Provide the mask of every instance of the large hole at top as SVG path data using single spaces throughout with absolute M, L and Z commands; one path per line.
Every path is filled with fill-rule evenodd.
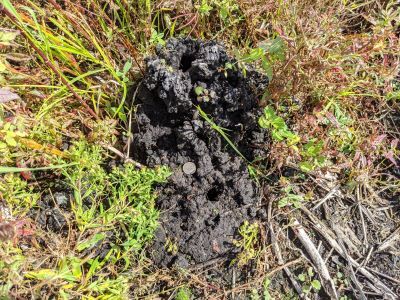
M 192 65 L 192 63 L 194 59 L 192 56 L 187 55 L 183 55 L 181 59 L 180 65 L 180 69 L 184 72 L 186 72 Z
M 214 187 L 208 191 L 207 194 L 207 199 L 210 201 L 218 201 L 220 196 L 222 193 L 222 189 L 217 187 Z

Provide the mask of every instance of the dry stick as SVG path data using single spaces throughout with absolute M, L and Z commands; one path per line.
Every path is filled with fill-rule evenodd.
M 397 239 L 400 239 L 400 227 L 399 226 L 394 232 L 390 234 L 388 238 L 386 238 L 383 242 L 377 249 L 378 252 L 381 252 L 385 250 L 391 246 L 392 246 L 393 243 L 396 242 Z
M 334 196 L 335 196 L 336 193 L 339 189 L 340 185 L 336 185 L 335 187 L 330 190 L 326 196 L 315 205 L 312 209 L 313 210 L 317 209 L 318 207 L 328 200 Z
M 18 22 L 12 13 L 7 9 L 3 6 L 0 6 L 0 11 L 4 11 L 4 12 L 10 19 L 15 25 L 21 29 L 21 33 L 32 47 L 39 55 L 43 60 L 46 65 L 55 73 L 59 76 L 62 82 L 78 100 L 85 108 L 89 114 L 93 117 L 98 120 L 99 118 L 97 115 L 82 98 L 82 97 L 78 95 L 70 84 L 64 77 L 60 71 L 54 66 L 43 52 L 43 51 L 38 48 L 31 40 L 25 32 L 21 26 L 19 26 Z
M 400 280 L 397 279 L 385 274 L 375 270 L 369 267 L 367 267 L 365 268 L 372 272 L 384 278 L 394 282 L 400 285 Z
M 347 252 L 342 239 L 341 239 L 339 233 L 338 235 L 338 243 L 345 255 L 348 263 L 348 268 L 350 271 L 350 276 L 355 285 L 361 296 L 360 298 L 363 300 L 367 300 L 367 299 L 363 291 L 362 287 L 360 283 L 357 279 L 353 267 L 349 262 L 349 256 Z M 333 225 L 333 221 L 331 224 L 332 227 L 335 232 L 338 229 L 337 226 Z
M 300 241 L 307 251 L 311 258 L 317 270 L 317 271 L 321 278 L 321 280 L 326 291 L 332 299 L 339 299 L 337 293 L 333 280 L 332 280 L 327 267 L 323 259 L 303 227 L 296 218 L 293 223 L 294 225 L 292 229 Z
M 302 210 L 309 218 L 314 224 L 314 227 L 325 239 L 335 250 L 336 252 L 340 254 L 343 258 L 348 259 L 349 263 L 356 267 L 359 272 L 363 275 L 370 281 L 375 284 L 376 287 L 380 290 L 382 294 L 386 294 L 392 297 L 392 299 L 396 299 L 396 294 L 388 287 L 381 281 L 377 278 L 370 272 L 351 257 L 350 256 L 346 256 L 339 244 L 337 243 L 336 238 L 333 232 L 323 223 L 310 211 L 306 207 L 301 207 Z
M 124 159 L 124 163 L 130 163 L 134 164 L 137 168 L 141 169 L 145 167 L 145 166 L 138 162 L 126 156 L 120 151 L 112 146 L 104 143 L 100 143 L 101 146 L 114 153 L 120 157 Z
M 342 228 L 336 228 L 335 231 L 337 237 L 343 240 L 343 241 L 349 248 L 349 249 L 359 257 L 363 256 L 362 255 L 359 250 L 359 246 L 361 245 L 355 245 L 352 241 L 350 237 L 351 235 L 350 230 L 348 231 L 343 231 Z M 336 218 L 335 217 L 335 222 L 337 222 Z M 332 217 L 331 217 L 332 219 L 334 218 Z
M 271 242 L 273 249 L 274 252 L 277 257 L 279 266 L 283 266 L 284 264 L 283 258 L 278 244 L 276 238 L 273 227 L 272 222 L 272 201 L 269 201 L 268 208 L 268 221 L 270 232 L 271 238 Z M 307 299 L 307 296 L 303 293 L 301 285 L 298 283 L 295 277 L 292 273 L 288 267 L 284 267 L 283 269 L 290 280 L 293 286 L 301 299 Z

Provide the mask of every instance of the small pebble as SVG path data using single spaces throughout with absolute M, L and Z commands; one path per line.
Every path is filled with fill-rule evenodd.
M 196 165 L 192 162 L 188 162 L 184 164 L 182 168 L 184 173 L 188 175 L 192 175 L 193 174 L 196 172 Z

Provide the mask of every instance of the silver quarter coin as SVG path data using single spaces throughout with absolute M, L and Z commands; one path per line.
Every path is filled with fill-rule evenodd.
M 196 172 L 196 165 L 192 162 L 188 162 L 184 164 L 182 168 L 184 173 L 188 175 L 192 175 L 193 174 Z

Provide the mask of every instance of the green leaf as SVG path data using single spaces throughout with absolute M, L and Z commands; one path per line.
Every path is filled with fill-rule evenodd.
M 106 234 L 104 233 L 98 233 L 96 234 L 88 240 L 79 244 L 78 245 L 76 249 L 80 252 L 88 248 L 90 248 L 97 244 L 98 242 L 103 240 L 106 236 Z
M 304 287 L 303 285 L 302 291 L 307 294 L 310 292 L 312 287 L 310 286 L 312 285 L 305 285 Z
M 125 113 L 121 111 L 119 111 L 118 114 L 119 119 L 125 122 L 127 122 L 127 118 Z
M 4 60 L 3 62 L 1 57 L 0 59 L 0 73 L 3 73 L 7 71 L 7 67 L 5 63 L 4 64 Z
M 90 265 L 90 267 L 86 275 L 86 280 L 90 280 L 90 279 L 96 272 L 101 266 L 100 261 L 99 263 L 98 257 L 94 258 L 96 259 L 90 260 L 88 262 Z
M 208 5 L 208 4 L 206 0 L 202 0 L 202 2 L 200 6 L 198 4 L 196 7 L 201 15 L 209 15 L 209 13 L 213 8 L 212 6 Z
M 196 86 L 194 90 L 196 95 L 199 96 L 201 96 L 202 95 L 204 91 L 204 87 L 200 86 Z
M 128 60 L 125 64 L 123 68 L 123 74 L 124 74 L 128 73 L 132 66 L 132 60 Z
M 284 136 L 283 136 L 281 131 L 275 130 L 273 131 L 272 132 L 272 138 L 278 141 L 282 141 L 284 140 Z
M 276 60 L 283 61 L 285 58 L 286 47 L 283 39 L 278 36 L 278 37 L 269 40 L 261 45 L 261 48 L 268 54 L 271 59 L 272 60 Z
M 219 12 L 221 19 L 225 21 L 227 19 L 228 15 L 228 9 L 225 7 L 221 7 Z
M 234 67 L 232 63 L 227 62 L 225 65 L 225 69 L 233 69 L 233 67 Z
M 5 141 L 9 146 L 13 147 L 17 146 L 17 143 L 15 139 L 11 136 L 7 134 L 5 137 Z
M 306 172 L 306 173 L 314 170 L 315 168 L 315 166 L 311 163 L 307 161 L 303 162 L 300 162 L 299 165 L 300 169 L 304 172 Z
M 268 289 L 271 282 L 269 278 L 267 278 L 264 280 L 263 287 L 263 295 L 264 300 L 272 300 L 272 298 L 271 294 L 270 294 Z
M 25 277 L 33 279 L 42 280 L 49 280 L 55 278 L 58 274 L 54 270 L 50 269 L 39 269 L 41 270 L 28 272 L 25 276 Z
M 273 72 L 272 63 L 265 57 L 263 57 L 262 62 L 262 67 L 265 72 L 267 76 L 270 81 L 273 79 Z
M 74 277 L 79 280 L 82 276 L 82 267 L 81 269 L 82 263 L 80 259 L 76 257 L 72 257 L 70 260 L 71 270 Z
M 318 291 L 321 289 L 321 284 L 319 280 L 315 280 L 311 281 L 311 283 L 312 287 Z
M 284 199 L 283 197 L 280 201 L 279 199 L 278 206 L 278 208 L 282 208 L 288 205 L 289 204 L 289 200 L 286 196 Z
M 276 116 L 271 120 L 271 124 L 275 129 L 282 130 L 283 130 L 287 128 L 286 125 L 285 121 L 283 120 L 284 119 L 278 116 Z
M 298 279 L 302 282 L 305 282 L 306 278 L 306 275 L 303 273 L 302 273 L 298 275 Z
M 263 58 L 264 54 L 265 54 L 263 49 L 261 48 L 254 48 L 256 49 L 252 49 L 249 54 L 244 56 L 243 60 L 247 63 L 255 62 L 256 61 Z
M 261 128 L 269 128 L 271 125 L 271 120 L 276 117 L 274 110 L 269 106 L 266 106 L 264 109 L 264 114 L 259 118 L 258 122 Z
M 323 141 L 319 141 L 317 142 L 314 140 L 310 140 L 305 146 L 304 144 L 304 149 L 303 154 L 309 157 L 316 157 L 322 152 L 323 146 Z
M 191 296 L 191 291 L 186 287 L 181 287 L 178 292 L 175 298 L 177 300 L 190 300 Z
M 5 46 L 10 45 L 10 42 L 14 41 L 16 37 L 20 34 L 19 31 L 0 31 L 0 44 L 5 45 Z

